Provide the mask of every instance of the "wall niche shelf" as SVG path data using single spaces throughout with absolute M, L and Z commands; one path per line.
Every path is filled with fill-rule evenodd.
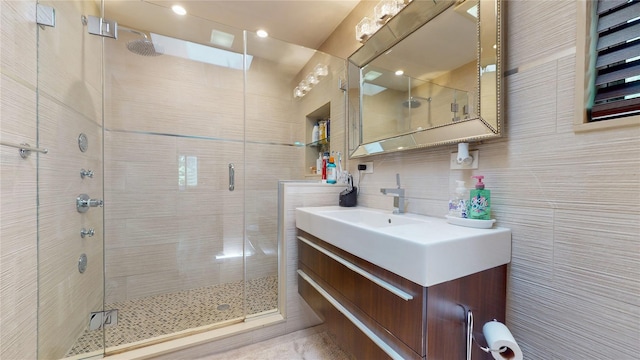
M 321 139 L 318 141 L 312 141 L 312 136 L 313 128 L 319 121 L 331 119 L 330 107 L 331 109 L 331 102 L 326 103 L 310 113 L 306 115 L 305 126 L 305 178 L 316 178 L 320 179 L 322 177 L 311 170 L 316 168 L 316 162 L 319 153 L 330 152 L 330 126 L 325 139 Z

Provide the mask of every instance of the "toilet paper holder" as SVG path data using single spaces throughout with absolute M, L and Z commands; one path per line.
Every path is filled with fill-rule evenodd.
M 489 346 L 485 347 L 481 346 L 475 338 L 473 334 L 474 323 L 474 319 L 472 310 L 460 305 L 466 313 L 466 359 L 471 360 L 472 344 L 475 342 L 480 349 L 487 353 L 495 352 L 502 353 L 508 352 L 510 348 L 504 347 L 497 349 L 491 349 Z M 497 321 L 495 318 L 493 321 Z

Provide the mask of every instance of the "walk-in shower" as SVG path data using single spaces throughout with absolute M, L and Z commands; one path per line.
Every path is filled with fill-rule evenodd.
M 330 57 L 311 50 L 222 25 L 193 16 L 176 21 L 170 9 L 147 2 L 89 2 L 79 1 L 51 1 L 59 26 L 38 28 L 38 111 L 40 140 L 48 145 L 51 154 L 38 162 L 38 358 L 45 359 L 107 355 L 225 326 L 267 319 L 282 312 L 282 262 L 278 232 L 278 181 L 304 178 L 304 149 L 296 144 L 304 130 L 306 114 L 292 98 L 291 84 L 299 81 L 300 73 Z M 122 23 L 117 40 L 87 33 L 90 15 L 108 34 L 114 22 Z M 212 28 L 233 35 L 234 41 L 228 48 L 214 47 L 208 41 Z M 73 206 L 86 198 L 104 207 L 85 206 L 81 213 Z M 277 173 L 269 165 L 275 158 L 279 164 Z M 153 14 L 153 20 L 135 14 Z

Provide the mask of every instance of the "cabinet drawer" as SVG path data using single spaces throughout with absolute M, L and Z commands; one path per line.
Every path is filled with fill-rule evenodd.
M 298 235 L 302 238 L 298 243 L 300 268 L 304 268 L 312 278 L 322 282 L 338 293 L 348 302 L 347 306 L 357 307 L 356 313 L 363 313 L 422 357 L 426 355 L 425 343 L 426 333 L 426 288 L 422 287 L 399 276 L 343 251 L 300 230 Z M 330 253 L 328 256 L 316 248 L 321 248 Z M 409 300 L 403 293 L 409 295 Z M 341 258 L 336 261 L 335 256 Z

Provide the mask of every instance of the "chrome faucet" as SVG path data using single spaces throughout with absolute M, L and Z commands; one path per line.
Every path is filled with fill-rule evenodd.
M 396 174 L 397 188 L 380 188 L 380 192 L 385 195 L 389 195 L 394 196 L 394 207 L 393 214 L 400 214 L 404 213 L 404 189 L 401 188 L 400 183 L 400 178 L 399 174 Z

